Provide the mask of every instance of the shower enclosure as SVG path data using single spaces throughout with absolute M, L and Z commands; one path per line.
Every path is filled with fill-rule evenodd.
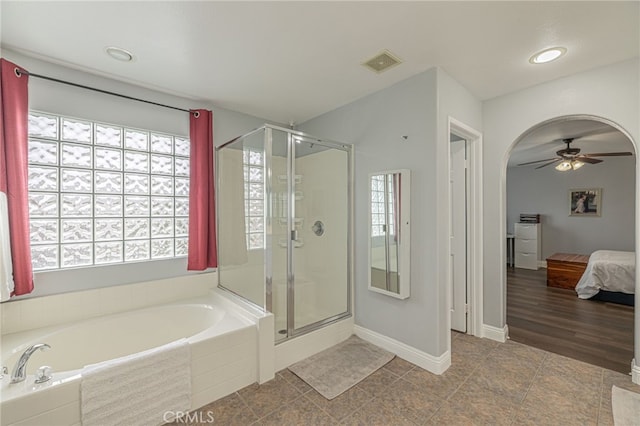
M 218 243 L 218 277 L 220 286 L 235 293 L 274 314 L 276 343 L 313 330 L 351 315 L 352 227 L 352 146 L 316 138 L 297 131 L 270 125 L 265 126 L 230 141 L 216 149 Z

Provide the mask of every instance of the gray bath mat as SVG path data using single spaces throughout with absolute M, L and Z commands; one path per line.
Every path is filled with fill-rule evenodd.
M 354 336 L 339 344 L 290 366 L 289 370 L 306 382 L 327 399 L 333 399 L 361 381 L 393 359 L 395 355 Z

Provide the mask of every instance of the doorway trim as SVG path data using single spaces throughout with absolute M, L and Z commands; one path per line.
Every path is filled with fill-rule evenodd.
M 449 115 L 448 119 L 447 148 L 448 174 L 451 169 L 451 150 L 449 141 L 450 133 L 467 140 L 467 148 L 468 186 L 469 192 L 467 201 L 468 205 L 467 220 L 469 227 L 467 234 L 468 254 L 467 265 L 468 263 L 467 302 L 469 309 L 467 320 L 467 333 L 479 337 L 484 337 L 483 316 L 483 203 L 482 167 L 483 163 L 482 156 L 482 133 Z M 447 332 L 450 336 L 451 324 L 451 315 L 449 311 L 451 304 L 451 256 L 447 255 L 447 280 L 446 284 L 447 298 Z M 451 246 L 449 238 L 447 244 L 447 253 L 451 252 Z M 451 226 L 451 216 L 449 213 L 448 222 L 449 230 Z M 448 205 L 452 202 L 449 198 Z M 448 198 L 452 197 L 449 193 Z

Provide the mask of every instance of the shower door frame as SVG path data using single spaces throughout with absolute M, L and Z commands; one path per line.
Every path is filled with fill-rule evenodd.
M 285 338 L 277 340 L 276 345 L 324 327 L 330 324 L 352 316 L 353 309 L 354 257 L 354 198 L 355 168 L 354 149 L 353 145 L 315 137 L 303 132 L 270 124 L 266 124 L 243 135 L 237 137 L 217 147 L 216 152 L 238 140 L 246 138 L 264 130 L 264 153 L 265 157 L 264 170 L 265 174 L 264 193 L 264 289 L 264 307 L 259 308 L 273 313 L 273 257 L 272 253 L 273 245 L 272 229 L 273 225 L 273 197 L 272 178 L 273 130 L 281 131 L 287 133 L 287 228 L 289 236 L 287 240 L 287 301 L 286 314 L 287 334 Z M 337 149 L 347 153 L 347 239 L 346 311 L 320 320 L 299 328 L 295 329 L 295 275 L 293 257 L 295 198 L 294 174 L 295 170 L 295 144 L 294 137 L 331 149 Z M 220 288 L 228 290 L 219 283 Z M 216 178 L 216 184 L 221 183 Z

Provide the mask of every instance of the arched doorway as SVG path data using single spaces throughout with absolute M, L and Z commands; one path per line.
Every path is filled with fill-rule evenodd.
M 634 317 L 633 308 L 579 300 L 569 284 L 562 289 L 548 287 L 544 260 L 558 253 L 591 255 L 594 251 L 604 249 L 633 252 L 639 243 L 635 240 L 636 178 L 635 149 L 632 139 L 625 130 L 612 121 L 596 116 L 572 115 L 553 118 L 532 126 L 513 142 L 504 161 L 503 188 L 506 195 L 505 213 L 507 234 L 516 234 L 507 257 L 514 257 L 516 268 L 506 268 L 505 292 L 505 317 L 511 338 L 517 341 L 608 368 L 628 373 L 634 349 L 633 323 Z M 593 214 L 580 216 L 571 212 L 571 194 L 593 189 L 599 194 L 598 205 Z M 525 227 L 537 231 L 524 238 L 517 238 L 524 226 L 515 224 L 520 221 L 520 214 L 541 214 L 541 223 Z M 634 156 L 584 156 L 585 153 L 631 152 Z M 603 323 L 622 329 L 607 333 Z M 612 357 L 611 346 L 618 351 Z

